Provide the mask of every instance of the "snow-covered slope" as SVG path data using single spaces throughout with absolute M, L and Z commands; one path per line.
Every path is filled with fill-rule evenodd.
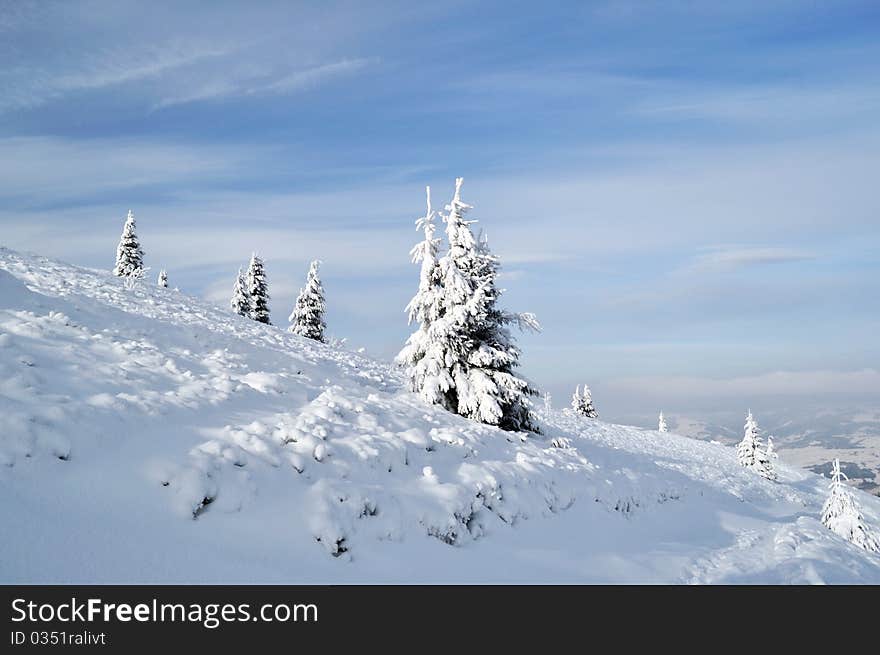
M 827 531 L 817 520 L 828 482 L 815 474 L 783 466 L 775 484 L 737 466 L 733 448 L 560 414 L 540 415 L 545 434 L 525 438 L 473 423 L 426 405 L 402 388 L 400 375 L 389 365 L 264 326 L 178 292 L 142 283 L 132 289 L 110 275 L 0 248 L 0 582 L 581 582 L 880 582 L 880 560 Z M 867 521 L 880 525 L 880 499 L 858 493 Z

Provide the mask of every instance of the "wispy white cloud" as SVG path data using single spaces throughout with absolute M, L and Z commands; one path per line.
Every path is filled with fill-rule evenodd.
M 8 75 L 8 91 L 0 99 L 0 109 L 35 107 L 73 92 L 98 90 L 133 82 L 159 77 L 173 71 L 202 62 L 207 59 L 225 57 L 237 48 L 233 45 L 220 46 L 192 43 L 169 42 L 158 46 L 104 49 L 68 64 L 59 70 L 48 71 L 27 66 L 17 69 L 13 75 Z
M 155 104 L 154 109 L 159 109 L 202 101 L 213 100 L 237 96 L 278 95 L 289 94 L 316 86 L 333 78 L 356 72 L 377 61 L 376 59 L 356 58 L 341 60 L 311 67 L 283 73 L 270 77 L 265 76 L 236 78 L 231 76 L 209 81 L 192 90 L 164 97 Z
M 287 93 L 312 86 L 329 78 L 358 71 L 374 61 L 366 58 L 359 58 L 355 59 L 345 59 L 293 72 L 283 76 L 279 79 L 263 86 L 255 88 L 252 92 Z
M 689 273 L 724 272 L 766 264 L 796 262 L 815 259 L 815 255 L 805 251 L 791 248 L 771 247 L 734 247 L 717 248 L 705 253 L 695 256 L 689 265 L 682 269 Z
M 819 120 L 825 122 L 831 119 L 860 114 L 869 115 L 880 110 L 880 93 L 873 84 L 843 82 L 803 88 L 783 85 L 751 85 L 702 88 L 696 91 L 691 87 L 684 87 L 672 84 L 656 93 L 642 97 L 631 107 L 630 111 L 645 118 L 690 120 L 703 119 L 742 123 L 793 122 L 801 123 L 807 120 Z

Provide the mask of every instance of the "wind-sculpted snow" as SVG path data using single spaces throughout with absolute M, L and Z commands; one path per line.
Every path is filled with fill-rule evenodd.
M 463 419 L 419 400 L 393 366 L 260 324 L 181 293 L 142 281 L 130 288 L 112 275 L 0 249 L 0 524 L 0 582 L 312 582 L 413 581 L 706 582 L 880 582 L 880 558 L 863 552 L 823 527 L 818 519 L 827 483 L 819 476 L 779 464 L 779 480 L 774 483 L 738 466 L 734 449 L 674 435 L 607 424 L 566 412 L 539 415 L 543 434 L 510 433 Z M 876 525 L 880 516 L 877 500 L 859 494 L 866 520 Z

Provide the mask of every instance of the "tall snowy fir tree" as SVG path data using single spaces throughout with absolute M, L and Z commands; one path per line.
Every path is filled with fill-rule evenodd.
M 461 201 L 462 178 L 457 178 L 454 196 L 444 215 L 449 249 L 440 262 L 444 315 L 440 323 L 447 322 L 445 335 L 448 371 L 453 380 L 457 414 L 512 431 L 537 431 L 530 410 L 530 396 L 538 396 L 538 390 L 514 372 L 521 354 L 514 342 L 508 326 L 512 324 L 536 330 L 540 328 L 532 314 L 513 314 L 501 310 L 497 304 L 502 291 L 495 286 L 500 262 L 489 250 L 486 239 L 476 240 L 470 227 L 474 221 L 464 220 L 464 214 L 472 207 Z
M 424 238 L 411 249 L 412 262 L 421 265 L 418 291 L 406 307 L 409 324 L 418 323 L 418 328 L 411 334 L 395 361 L 406 367 L 411 390 L 418 393 L 428 403 L 442 405 L 454 411 L 455 407 L 448 396 L 454 382 L 446 367 L 443 343 L 438 337 L 447 326 L 441 324 L 435 325 L 443 315 L 443 292 L 438 257 L 440 239 L 435 237 L 434 213 L 431 203 L 430 187 L 426 187 L 426 215 L 416 220 L 416 228 L 423 232 Z
M 288 330 L 294 334 L 326 343 L 324 332 L 326 325 L 324 318 L 324 314 L 326 307 L 323 288 L 318 273 L 320 262 L 316 260 L 311 263 L 305 287 L 301 289 L 292 312 L 289 317 L 291 324 Z
M 239 268 L 230 303 L 232 310 L 238 314 L 245 317 L 250 317 L 250 297 L 247 288 L 246 280 L 241 268 Z
M 662 433 L 666 433 L 668 431 L 666 422 L 662 410 L 659 415 L 658 424 L 658 431 Z
M 847 477 L 841 472 L 839 459 L 835 459 L 832 465 L 832 480 L 829 486 L 830 494 L 823 507 L 821 517 L 821 522 L 832 531 L 862 548 L 870 552 L 880 552 L 880 539 L 867 526 L 854 496 L 850 490 L 844 485 L 843 480 Z
M 583 392 L 580 391 L 580 386 L 577 387 L 572 397 L 571 408 L 576 414 L 593 419 L 598 419 L 598 413 L 593 404 L 590 390 L 587 384 L 583 384 Z
M 262 259 L 254 252 L 250 261 L 245 280 L 247 293 L 249 298 L 249 317 L 253 320 L 266 324 L 270 324 L 270 312 L 268 304 L 269 297 L 267 282 Z
M 533 315 L 508 313 L 498 308 L 497 301 L 502 292 L 495 286 L 499 266 L 484 240 L 477 242 L 463 214 L 471 207 L 460 200 L 462 178 L 457 178 L 454 197 L 443 216 L 449 248 L 434 268 L 429 261 L 436 255 L 432 228 L 425 226 L 426 238 L 421 247 L 417 246 L 423 273 L 420 291 L 410 304 L 410 315 L 416 318 L 429 317 L 422 334 L 413 334 L 398 359 L 408 365 L 413 388 L 425 398 L 463 416 L 513 431 L 538 429 L 530 413 L 531 397 L 539 393 L 532 385 L 514 373 L 521 353 L 514 343 L 508 326 L 512 324 L 537 329 L 538 325 Z M 439 298 L 432 296 L 435 288 Z
M 140 246 L 136 233 L 136 225 L 133 212 L 129 209 L 127 217 L 119 243 L 117 247 L 115 268 L 112 271 L 115 276 L 126 277 L 143 269 L 143 262 L 144 254 Z
M 159 274 L 157 281 L 157 286 L 161 288 L 167 288 L 168 286 L 167 273 L 165 269 L 162 269 Z

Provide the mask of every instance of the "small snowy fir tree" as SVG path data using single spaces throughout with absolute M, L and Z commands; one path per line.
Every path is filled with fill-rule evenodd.
M 550 414 L 552 410 L 552 396 L 549 392 L 545 392 L 543 398 L 544 408 L 545 414 Z
M 324 332 L 326 325 L 323 317 L 326 308 L 323 288 L 318 273 L 320 261 L 316 260 L 311 263 L 307 278 L 306 286 L 301 289 L 292 312 L 289 317 L 291 324 L 288 330 L 294 334 L 326 343 Z
M 850 541 L 856 545 L 870 552 L 880 552 L 880 540 L 867 526 L 852 492 L 844 485 L 843 480 L 847 477 L 841 472 L 839 459 L 835 459 L 832 465 L 832 480 L 830 486 L 830 494 L 823 507 L 821 517 L 822 523 L 836 534 Z
M 159 274 L 157 284 L 160 288 L 167 288 L 168 286 L 167 273 L 165 269 L 162 269 Z
M 250 297 L 247 290 L 246 279 L 240 267 L 233 290 L 233 295 L 230 304 L 233 311 L 238 314 L 245 317 L 250 317 Z
M 270 325 L 270 312 L 268 304 L 269 297 L 267 282 L 262 259 L 254 252 L 251 259 L 245 279 L 247 292 L 249 299 L 249 317 L 258 322 Z
M 741 466 L 752 469 L 767 479 L 773 480 L 777 478 L 772 461 L 777 456 L 773 451 L 771 440 L 769 446 L 765 447 L 761 438 L 760 429 L 753 415 L 749 410 L 744 427 L 744 439 L 738 444 L 736 449 L 738 460 Z
M 113 270 L 113 274 L 120 277 L 129 277 L 134 271 L 143 269 L 143 259 L 144 255 L 139 243 L 136 233 L 136 225 L 133 212 L 129 209 L 120 240 L 117 249 L 115 266 Z
M 754 467 L 756 460 L 756 453 L 760 445 L 760 430 L 751 412 L 749 410 L 744 427 L 744 438 L 737 446 L 736 450 L 739 463 L 744 467 Z
M 763 465 L 768 474 L 764 477 L 775 480 L 777 476 L 773 462 L 778 456 L 773 445 L 772 437 L 768 436 L 766 448 L 762 451 L 760 459 L 763 461 Z
M 666 433 L 668 431 L 666 422 L 662 410 L 659 415 L 658 426 L 658 431 L 662 433 Z
M 590 390 L 588 386 L 584 384 L 582 393 L 578 385 L 572 397 L 571 408 L 576 414 L 593 419 L 598 419 L 598 414 L 593 404 Z

